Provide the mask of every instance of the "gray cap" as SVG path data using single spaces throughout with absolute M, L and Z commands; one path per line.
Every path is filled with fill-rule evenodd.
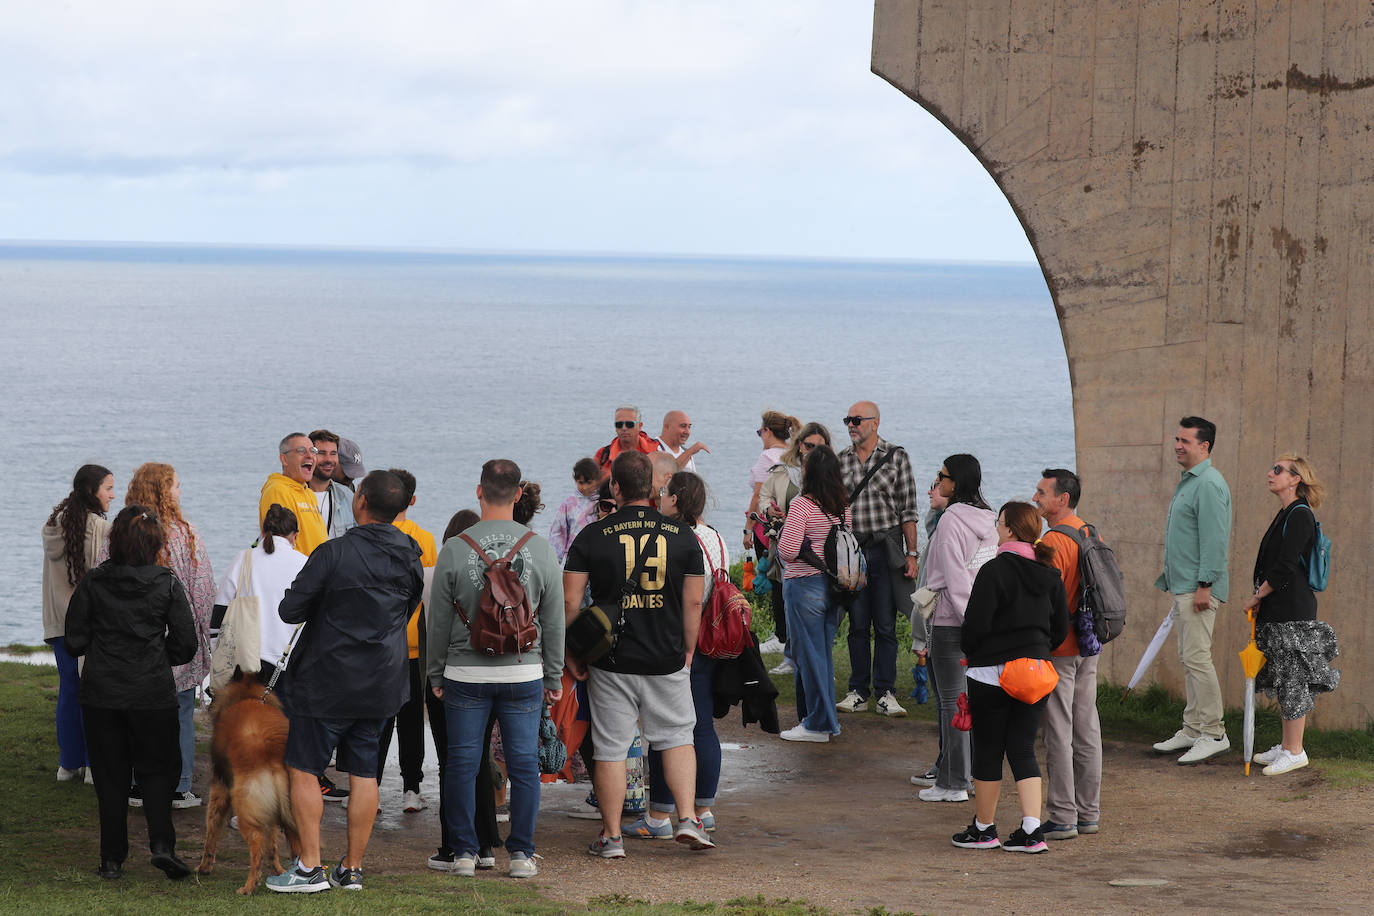
M 340 469 L 350 480 L 357 480 L 367 475 L 363 464 L 360 450 L 357 444 L 350 439 L 340 437 L 338 444 L 338 461 Z

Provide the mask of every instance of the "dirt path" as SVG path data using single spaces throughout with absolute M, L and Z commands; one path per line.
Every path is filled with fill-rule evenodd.
M 844 734 L 829 745 L 792 744 L 737 725 L 737 717 L 717 722 L 726 749 L 718 813 L 717 850 L 694 854 L 672 842 L 627 840 L 627 860 L 595 861 L 583 851 L 598 830 L 597 822 L 570 817 L 568 812 L 585 811 L 586 785 L 544 786 L 537 840 L 542 858 L 537 883 L 545 896 L 574 903 L 611 892 L 654 901 L 722 901 L 741 896 L 802 899 L 845 913 L 882 906 L 892 911 L 943 912 L 1365 912 L 1374 893 L 1374 788 L 1334 789 L 1322 779 L 1320 762 L 1284 778 L 1244 777 L 1238 752 L 1218 762 L 1186 769 L 1142 746 L 1112 743 L 1105 750 L 1101 834 L 1050 844 L 1050 852 L 1037 856 L 957 849 L 948 838 L 972 819 L 972 804 L 921 803 L 907 777 L 930 761 L 937 743 L 933 724 L 863 715 L 843 717 Z M 400 812 L 400 781 L 392 764 L 383 785 L 383 806 L 367 857 L 370 874 L 420 871 L 438 843 L 437 796 L 432 760 L 427 760 L 425 788 L 433 807 L 414 815 Z M 204 825 L 189 812 L 177 819 L 185 854 L 199 853 Z M 325 819 L 325 850 L 342 849 L 344 812 L 328 804 Z M 236 871 L 247 866 L 242 841 L 226 836 L 220 867 Z M 1015 825 L 1014 792 L 1008 775 L 998 817 L 1003 836 Z M 1120 888 L 1107 883 L 1120 878 L 1164 878 L 1164 886 Z M 498 854 L 498 870 L 476 880 L 504 880 L 505 854 Z

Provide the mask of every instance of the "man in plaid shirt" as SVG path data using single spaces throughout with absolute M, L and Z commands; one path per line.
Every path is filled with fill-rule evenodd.
M 853 444 L 838 455 L 846 486 L 851 494 L 870 471 L 877 469 L 851 504 L 854 534 L 863 548 L 867 566 L 867 586 L 857 596 L 851 608 L 848 641 L 851 670 L 848 695 L 836 704 L 841 712 L 866 711 L 871 682 L 879 713 L 890 716 L 907 715 L 894 696 L 896 674 L 896 615 L 899 603 L 910 605 L 910 594 L 917 572 L 917 525 L 919 518 L 913 473 L 906 452 L 878 436 L 880 413 L 874 402 L 862 401 L 853 405 L 844 420 Z M 871 659 L 869 637 L 870 626 L 874 632 L 876 662 Z

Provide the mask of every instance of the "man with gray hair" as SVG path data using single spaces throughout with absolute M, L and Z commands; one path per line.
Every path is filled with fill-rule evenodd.
M 296 549 L 307 556 L 320 544 L 328 539 L 328 533 L 314 494 L 307 486 L 312 477 L 318 453 L 314 443 L 305 433 L 294 432 L 283 438 L 279 444 L 280 472 L 270 474 L 261 490 L 259 508 L 259 528 L 272 504 L 281 505 L 295 514 L 298 525 Z
M 660 451 L 660 443 L 643 432 L 642 412 L 636 407 L 629 404 L 616 408 L 614 416 L 615 439 L 595 453 L 595 458 L 601 470 L 603 479 L 609 477 L 611 465 L 622 452 L 638 451 L 645 454 L 651 454 Z

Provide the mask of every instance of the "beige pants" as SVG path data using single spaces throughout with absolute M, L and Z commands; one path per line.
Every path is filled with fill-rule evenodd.
M 1084 657 L 1053 657 L 1052 662 L 1059 675 L 1058 685 L 1048 698 L 1044 723 L 1048 785 L 1046 807 L 1048 820 L 1067 825 L 1100 821 L 1099 804 L 1101 782 L 1102 748 L 1100 725 L 1096 702 L 1098 656 Z
M 1194 593 L 1173 595 L 1172 615 L 1178 639 L 1179 654 L 1185 677 L 1186 704 L 1183 716 L 1183 732 L 1190 737 L 1206 737 L 1216 739 L 1224 737 L 1222 695 L 1212 656 L 1212 637 L 1219 600 L 1213 597 L 1207 610 L 1198 613 L 1193 607 Z

